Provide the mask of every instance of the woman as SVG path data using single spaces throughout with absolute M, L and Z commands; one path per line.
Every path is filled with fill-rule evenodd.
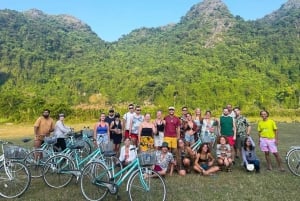
M 122 141 L 122 134 L 124 133 L 123 124 L 122 126 L 122 121 L 120 119 L 120 114 L 118 113 L 116 113 L 114 117 L 114 120 L 112 121 L 110 126 L 110 130 L 112 134 L 112 138 L 114 145 L 114 150 L 117 156 L 118 156 L 120 148 L 120 145 Z
M 217 120 L 211 117 L 211 111 L 206 111 L 205 113 L 205 117 L 203 118 L 201 132 L 201 139 L 203 143 L 209 143 L 211 148 L 212 148 L 215 142 L 216 136 L 216 128 L 218 124 Z
M 156 119 L 154 120 L 154 124 L 156 128 L 156 132 L 154 134 L 154 145 L 156 150 L 158 150 L 161 146 L 163 142 L 164 136 L 165 121 L 162 116 L 162 111 L 158 110 L 160 111 L 157 111 L 156 115 Z
M 179 139 L 177 142 L 177 146 L 176 161 L 176 168 L 180 176 L 185 176 L 188 171 L 189 174 L 190 170 L 191 162 L 195 157 L 195 153 L 189 146 L 185 146 L 183 139 Z
M 186 120 L 183 127 L 184 128 L 185 136 L 185 141 L 187 146 L 192 146 L 190 145 L 194 144 L 195 140 L 194 135 L 197 129 L 197 125 L 195 123 L 192 118 L 192 115 L 189 113 L 187 113 L 186 116 Z
M 202 123 L 203 118 L 202 118 L 201 114 L 201 110 L 200 108 L 196 108 L 195 111 L 195 115 L 193 119 L 195 123 L 197 126 L 197 130 L 195 134 L 195 141 L 197 141 L 200 136 Z
M 110 134 L 109 125 L 106 121 L 105 123 L 105 117 L 106 117 L 105 113 L 101 113 L 99 120 L 100 121 L 96 123 L 94 127 L 94 139 L 93 139 L 96 144 L 95 144 L 98 148 L 100 144 L 102 149 L 104 146 L 104 144 L 108 144 L 110 141 Z M 102 150 L 105 151 L 109 151 L 107 150 Z
M 216 172 L 219 171 L 219 167 L 213 165 L 215 160 L 210 151 L 209 145 L 207 143 L 203 143 L 200 147 L 197 154 L 196 153 L 196 157 L 194 165 L 194 169 L 195 171 L 200 173 L 205 176 L 207 175 L 211 175 Z
M 232 161 L 231 148 L 229 143 L 228 142 L 227 138 L 224 136 L 220 136 L 220 137 L 217 143 L 217 151 L 216 149 L 217 159 L 218 165 L 221 167 L 225 166 L 228 172 L 231 172 Z
M 123 167 L 125 167 L 126 166 L 136 158 L 136 151 L 134 150 L 135 148 L 135 146 L 131 145 L 131 141 L 130 138 L 127 137 L 126 139 L 125 137 L 124 144 L 121 149 L 119 159 L 122 163 Z
M 242 148 L 242 152 L 243 164 L 246 169 L 248 164 L 253 164 L 257 174 L 258 173 L 260 172 L 260 162 L 257 157 L 255 151 L 255 144 L 251 137 L 249 136 L 245 138 L 244 144 Z
M 59 118 L 55 125 L 54 132 L 54 137 L 58 138 L 57 139 L 57 143 L 54 146 L 60 151 L 61 151 L 65 150 L 66 146 L 65 138 L 67 133 L 69 133 L 71 131 L 70 127 L 64 125 L 64 121 L 65 115 L 61 113 L 60 115 L 59 113 Z
M 156 129 L 154 123 L 151 122 L 151 117 L 149 113 L 146 113 L 144 117 L 144 121 L 140 124 L 138 134 L 138 139 L 140 146 L 140 151 L 147 151 L 151 149 L 153 149 L 154 142 L 153 137 L 153 133 L 156 133 Z

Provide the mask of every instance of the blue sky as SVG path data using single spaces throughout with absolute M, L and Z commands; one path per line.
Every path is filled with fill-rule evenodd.
M 203 1 L 201 0 L 0 0 L 0 9 L 10 9 L 20 11 L 25 11 L 34 8 L 41 10 L 45 13 L 53 15 L 62 14 L 68 14 L 73 16 L 88 24 L 97 35 L 102 39 L 108 41 L 115 41 L 123 35 L 131 32 L 132 30 L 143 27 L 156 27 L 179 22 L 180 18 L 185 15 L 192 6 Z M 287 0 L 223 0 L 232 14 L 235 15 L 239 15 L 246 20 L 254 20 L 262 17 L 280 8 Z

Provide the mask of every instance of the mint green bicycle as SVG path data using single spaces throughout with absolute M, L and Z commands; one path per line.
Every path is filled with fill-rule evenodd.
M 94 161 L 87 164 L 83 170 L 80 182 L 81 186 L 81 191 L 83 195 L 87 200 L 94 201 L 98 201 L 104 199 L 108 192 L 111 194 L 116 195 L 118 194 L 118 188 L 124 183 L 128 177 L 126 190 L 127 190 L 129 197 L 130 201 L 148 201 L 165 201 L 167 192 L 165 182 L 163 178 L 159 174 L 148 167 L 143 167 L 142 164 L 150 165 L 155 163 L 156 155 L 146 155 L 142 153 L 138 155 L 138 157 L 125 167 L 118 172 L 114 172 L 115 167 L 114 169 L 113 165 L 109 166 L 101 161 Z M 122 174 L 124 175 L 117 181 L 115 180 Z M 146 164 L 145 161 L 149 161 Z
M 83 169 L 85 165 L 91 161 L 95 160 L 99 160 L 108 165 L 112 165 L 114 168 L 113 172 L 123 168 L 122 165 L 118 158 L 114 156 L 116 154 L 113 152 L 105 152 L 99 145 L 99 148 L 95 149 L 92 153 L 85 157 L 81 155 L 84 144 L 73 144 L 75 145 L 68 147 L 74 151 L 67 153 L 61 153 L 53 156 L 48 159 L 45 163 L 43 167 L 43 179 L 47 185 L 53 188 L 61 188 L 69 184 L 74 176 L 75 176 L 78 181 L 82 174 L 81 170 Z M 114 164 L 119 164 L 119 166 L 115 166 Z M 116 179 L 121 178 L 121 175 L 117 178 Z

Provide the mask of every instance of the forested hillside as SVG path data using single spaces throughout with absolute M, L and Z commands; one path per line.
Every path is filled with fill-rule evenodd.
M 182 106 L 186 105 L 192 108 L 199 107 L 220 112 L 222 107 L 228 103 L 241 106 L 248 115 L 257 115 L 258 109 L 265 108 L 275 111 L 279 109 L 284 115 L 294 115 L 298 110 L 289 110 L 299 108 L 300 102 L 300 0 L 290 0 L 279 9 L 261 19 L 253 21 L 246 21 L 239 16 L 233 16 L 221 0 L 206 0 L 193 6 L 178 23 L 154 28 L 142 28 L 134 30 L 129 34 L 123 36 L 117 42 L 109 43 L 102 40 L 83 22 L 71 16 L 64 15 L 52 16 L 35 9 L 24 12 L 18 12 L 10 10 L 0 10 L 0 120 L 30 120 L 40 113 L 41 108 L 47 107 L 57 112 L 64 111 L 72 115 L 97 115 L 100 109 L 106 109 L 111 106 L 123 109 L 126 104 L 131 102 L 149 107 L 166 109 L 168 105 Z

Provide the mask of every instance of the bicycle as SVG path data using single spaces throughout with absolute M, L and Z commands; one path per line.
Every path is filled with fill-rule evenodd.
M 128 178 L 126 190 L 131 201 L 136 200 L 140 200 L 147 201 L 145 200 L 165 201 L 167 193 L 166 186 L 164 179 L 159 174 L 148 167 L 144 167 L 144 165 L 147 166 L 155 164 L 156 155 L 151 155 L 142 153 L 124 168 L 117 172 L 113 172 L 114 168 L 113 166 L 108 166 L 101 161 L 93 161 L 87 164 L 82 171 L 82 174 L 80 182 L 81 191 L 83 195 L 87 200 L 94 201 L 98 201 L 104 199 L 108 192 L 113 195 L 118 195 L 118 190 L 122 183 Z M 117 181 L 115 179 L 124 173 L 124 175 Z M 137 153 L 136 148 L 132 148 L 136 151 Z
M 60 154 L 50 157 L 46 162 L 43 168 L 43 179 L 47 185 L 53 188 L 60 188 L 65 186 L 69 184 L 75 175 L 78 182 L 81 175 L 81 171 L 84 167 L 84 165 L 93 160 L 97 159 L 106 162 L 109 166 L 111 162 L 115 169 L 113 170 L 122 169 L 122 165 L 118 158 L 114 156 L 116 154 L 112 152 L 106 152 L 102 151 L 101 147 L 95 150 L 89 155 L 85 157 L 81 157 L 79 151 L 85 145 L 81 144 L 74 144 L 73 147 L 69 147 L 75 151 L 69 154 L 63 153 L 65 154 Z
M 87 147 L 87 142 L 83 142 L 82 135 L 77 132 L 72 131 L 66 135 L 67 137 L 67 148 L 63 151 L 55 149 L 55 145 L 57 141 L 58 140 L 54 137 L 45 137 L 44 142 L 41 147 L 42 148 L 38 148 L 31 151 L 27 154 L 24 160 L 25 164 L 27 165 L 31 172 L 31 177 L 36 178 L 42 177 L 43 173 L 43 167 L 46 162 L 50 157 L 54 156 L 59 153 L 64 153 L 69 154 L 73 151 L 68 147 L 72 147 L 75 143 L 81 142 L 85 144 L 84 145 L 81 149 L 82 150 L 81 154 L 83 157 L 86 156 L 91 153 L 91 145 L 90 147 L 89 143 Z
M 2 150 L 3 154 L 0 157 L 0 196 L 10 199 L 18 197 L 22 195 L 28 188 L 31 182 L 31 177 L 30 172 L 27 167 L 19 160 L 25 157 L 26 149 L 0 140 Z
M 300 146 L 292 146 L 288 152 L 287 151 L 286 158 L 287 164 L 289 169 L 292 173 L 293 174 L 297 176 L 300 176 Z

